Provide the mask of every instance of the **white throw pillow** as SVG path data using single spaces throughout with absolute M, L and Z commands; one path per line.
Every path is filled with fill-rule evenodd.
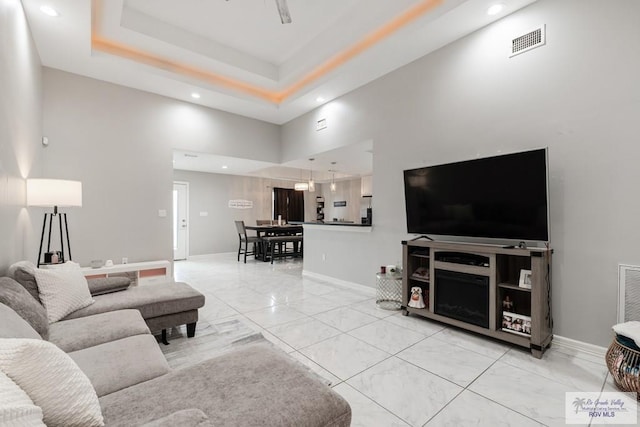
M 9 427 L 34 426 L 46 426 L 43 422 L 43 414 L 41 408 L 35 405 L 26 393 L 0 370 L 0 426 Z
M 45 424 L 50 427 L 60 426 L 69 427 L 84 427 L 103 426 L 104 423 L 97 395 L 89 380 L 86 376 L 67 354 L 51 343 L 46 341 L 29 339 L 0 339 L 0 370 L 26 392 L 33 402 L 42 409 Z
M 53 323 L 62 319 L 71 313 L 94 303 L 89 290 L 87 281 L 80 269 L 70 268 L 49 270 L 48 269 L 35 269 L 34 274 L 38 287 L 40 299 L 46 310 L 49 323 Z

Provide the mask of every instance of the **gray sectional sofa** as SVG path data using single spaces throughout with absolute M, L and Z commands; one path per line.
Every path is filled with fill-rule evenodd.
M 22 285 L 10 278 L 0 278 L 0 350 L 3 338 L 47 339 L 68 354 L 89 379 L 97 394 L 106 426 L 226 426 L 349 426 L 351 419 L 351 410 L 347 402 L 299 364 L 269 344 L 252 344 L 184 369 L 171 370 L 149 328 L 162 329 L 174 323 L 186 307 L 193 307 L 194 301 L 187 305 L 174 304 L 174 316 L 143 298 L 127 293 L 132 290 L 141 294 L 155 285 L 102 295 L 95 298 L 97 302 L 73 313 L 64 320 L 42 326 L 42 306 Z M 186 284 L 176 284 L 166 292 L 188 292 Z

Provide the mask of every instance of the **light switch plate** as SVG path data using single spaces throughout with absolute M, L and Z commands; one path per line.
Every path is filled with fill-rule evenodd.
M 158 210 L 158 216 L 161 217 L 166 217 L 167 215 L 167 211 L 163 209 L 159 209 L 161 210 Z

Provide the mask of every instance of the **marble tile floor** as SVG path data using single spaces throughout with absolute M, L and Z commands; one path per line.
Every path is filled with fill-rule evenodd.
M 348 287 L 302 275 L 302 262 L 298 260 L 280 261 L 272 264 L 251 260 L 246 264 L 236 262 L 236 254 L 219 254 L 175 262 L 175 279 L 187 282 L 205 294 L 207 301 L 199 315 L 204 328 L 223 329 L 226 324 L 237 335 L 252 339 L 248 330 L 259 332 L 269 341 L 322 377 L 351 404 L 353 415 L 352 426 L 565 426 L 565 392 L 614 390 L 604 362 L 592 357 L 566 353 L 554 348 L 548 350 L 542 360 L 535 359 L 523 350 L 424 319 L 377 308 L 375 304 L 375 277 L 373 273 L 371 287 Z M 167 358 L 186 357 L 183 351 Z

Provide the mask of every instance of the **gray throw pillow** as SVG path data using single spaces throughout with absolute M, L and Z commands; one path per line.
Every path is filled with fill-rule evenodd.
M 40 335 L 44 339 L 48 339 L 49 327 L 46 310 L 39 302 L 35 300 L 25 288 L 14 280 L 8 277 L 0 277 L 0 302 L 6 305 L 12 309 L 32 326 Z
M 117 277 L 110 277 L 87 279 L 89 290 L 92 296 L 93 296 L 120 291 L 126 289 L 130 286 L 131 281 L 129 278 L 116 276 Z
M 37 302 L 41 304 L 37 283 L 34 274 L 34 270 L 38 267 L 29 261 L 20 261 L 10 266 L 8 270 L 8 276 L 12 278 L 23 286 L 32 296 Z

